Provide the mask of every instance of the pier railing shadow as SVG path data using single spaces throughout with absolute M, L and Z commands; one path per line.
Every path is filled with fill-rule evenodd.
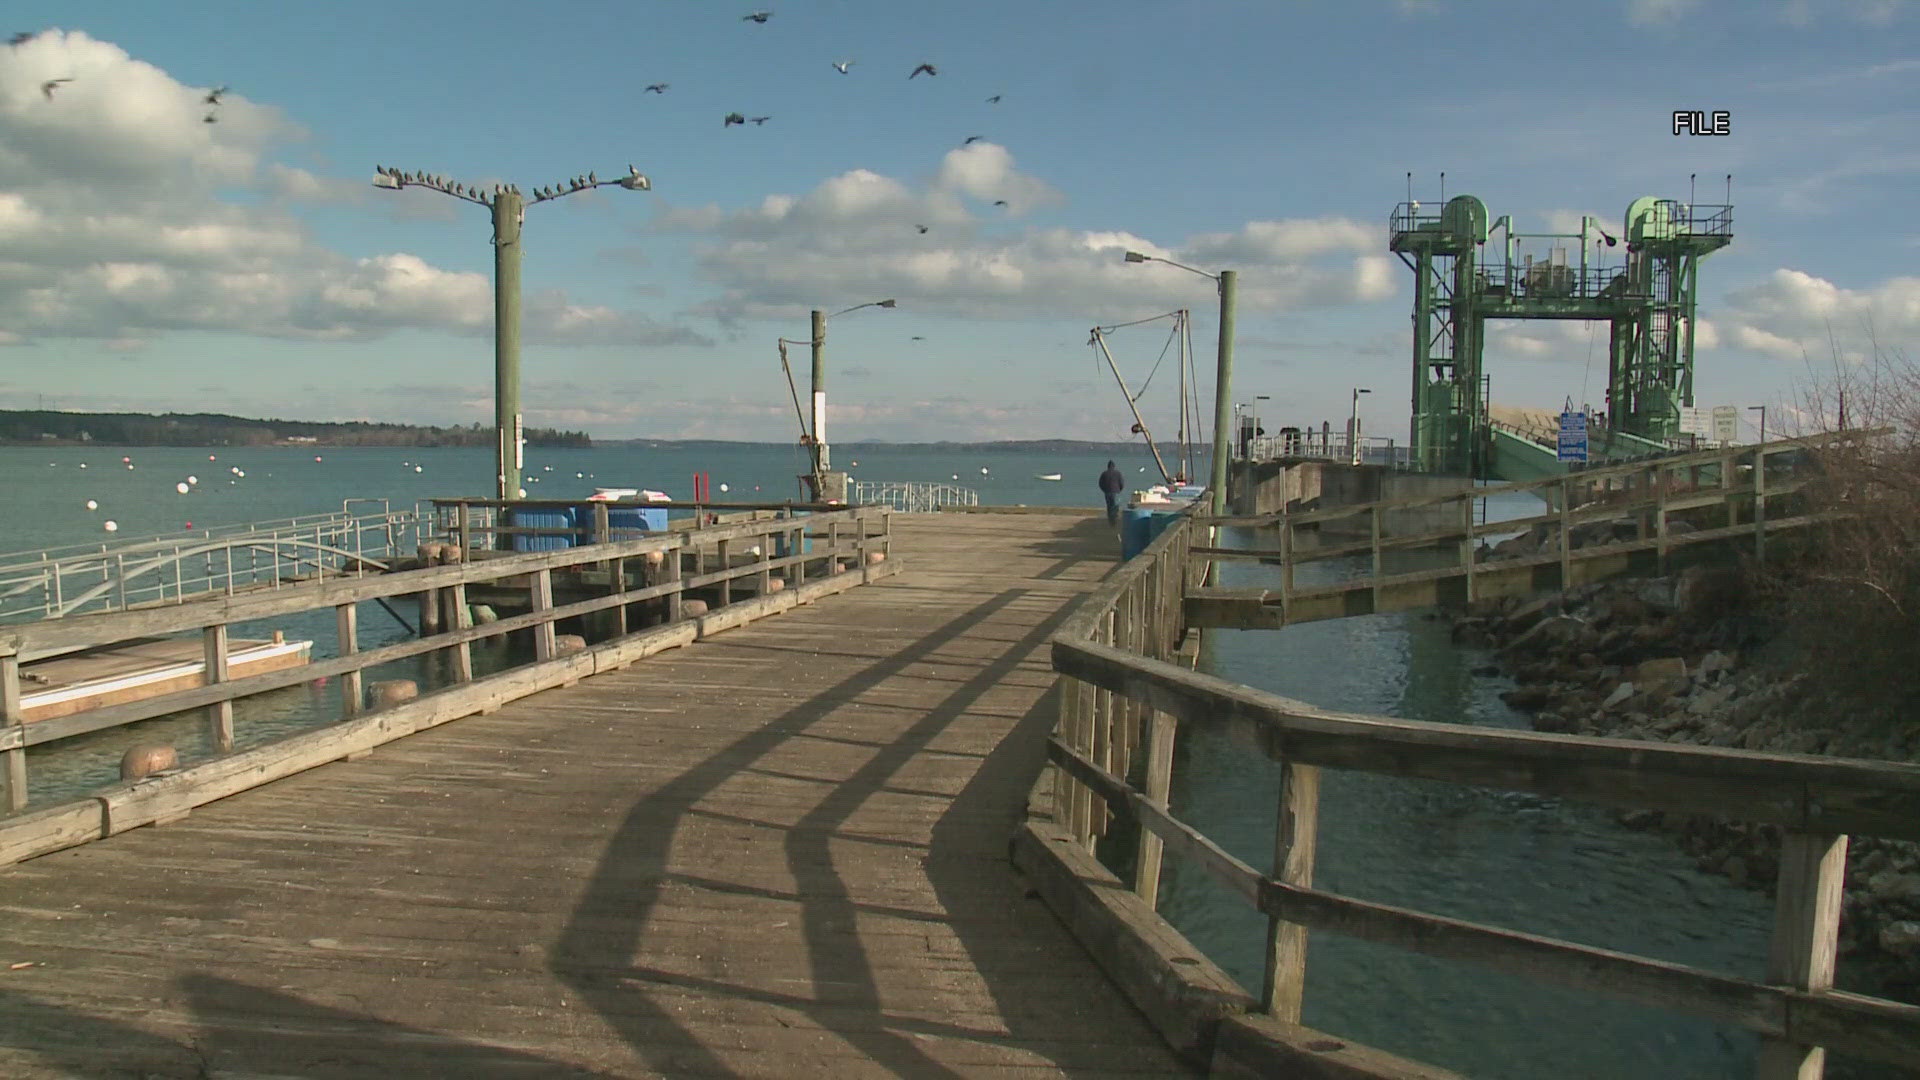
M 1090 595 L 1052 640 L 1053 667 L 1060 673 L 1059 716 L 1047 749 L 1052 771 L 1052 821 L 1032 823 L 1029 850 L 1045 853 L 1058 844 L 1093 853 L 1118 818 L 1139 826 L 1129 878 L 1144 919 L 1153 920 L 1163 853 L 1169 851 L 1269 918 L 1254 1021 L 1271 1021 L 1268 1062 L 1304 1066 L 1343 1043 L 1299 1034 L 1309 929 L 1336 933 L 1680 1012 L 1753 1031 L 1761 1035 L 1760 1077 L 1818 1077 L 1826 1051 L 1920 1067 L 1920 1007 L 1834 990 L 1833 979 L 1848 835 L 1920 840 L 1920 766 L 1428 723 L 1329 711 L 1190 670 L 1176 661 L 1211 559 L 1227 552 L 1204 541 L 1205 524 L 1190 511 Z M 1427 779 L 1637 809 L 1710 814 L 1778 826 L 1784 831 L 1776 918 L 1765 982 L 1368 901 L 1312 886 L 1321 768 Z M 1282 766 L 1272 870 L 1255 869 L 1168 811 L 1175 727 L 1206 725 Z M 1181 974 L 1116 972 L 1122 985 L 1177 986 Z M 1138 955 L 1109 950 L 1096 954 L 1109 964 L 1138 963 Z M 1151 1016 L 1165 1002 L 1140 1002 Z
M 1064 1076 L 1108 1075 L 1061 1050 L 1061 1031 L 1084 1024 L 1088 1003 L 1035 997 L 1028 949 L 1071 947 L 1052 923 L 1021 916 L 1025 895 L 1005 859 L 1005 840 L 1043 757 L 1051 708 L 1035 708 L 989 753 L 934 826 L 922 860 L 944 915 L 926 916 L 861 900 L 835 865 L 831 849 L 857 811 L 878 794 L 899 791 L 899 773 L 988 692 L 1041 652 L 1063 616 L 1050 617 L 949 685 L 938 699 L 829 789 L 791 825 L 757 825 L 781 829 L 792 893 L 774 893 L 746 884 L 690 878 L 673 867 L 674 834 L 703 799 L 795 740 L 812 738 L 846 703 L 931 660 L 1028 594 L 1009 588 L 914 640 L 908 647 L 874 660 L 685 769 L 629 807 L 549 956 L 553 974 L 572 987 L 654 1068 L 725 1076 L 728 1067 L 659 994 L 663 989 L 688 990 L 790 1010 L 810 1018 L 894 1076 L 961 1077 L 919 1043 L 919 1037 L 962 1039 L 1051 1058 Z M 770 991 L 750 977 L 695 975 L 641 964 L 669 889 L 681 885 L 798 901 L 812 991 Z M 951 927 L 1000 1008 L 1006 1031 L 891 1012 L 875 961 L 861 935 L 845 932 L 861 916 L 932 917 Z

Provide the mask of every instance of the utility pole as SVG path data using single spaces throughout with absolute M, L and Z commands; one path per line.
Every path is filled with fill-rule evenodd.
M 509 501 L 519 496 L 523 463 L 520 399 L 520 327 L 521 227 L 525 208 L 519 193 L 510 187 L 492 200 L 495 263 L 496 373 L 495 413 L 497 448 L 496 498 Z
M 826 406 L 824 352 L 826 314 L 820 308 L 810 311 L 811 323 L 811 355 L 813 467 L 817 485 L 830 467 L 830 456 L 825 437 Z
M 1231 442 L 1231 406 L 1230 402 L 1237 272 L 1223 269 L 1217 277 L 1220 305 L 1216 384 L 1214 448 L 1211 476 L 1211 510 L 1215 516 L 1224 516 L 1227 510 L 1228 459 Z
M 521 233 L 527 201 L 517 186 L 496 184 L 491 192 L 432 174 L 409 172 L 377 165 L 373 186 L 396 191 L 412 186 L 423 187 L 491 209 L 495 255 L 496 451 L 496 498 L 506 502 L 521 497 L 522 441 L 520 401 L 520 323 Z M 630 164 L 628 174 L 601 182 L 593 172 L 550 187 L 536 189 L 531 202 L 539 203 L 604 186 L 616 186 L 635 191 L 651 190 L 650 179 Z

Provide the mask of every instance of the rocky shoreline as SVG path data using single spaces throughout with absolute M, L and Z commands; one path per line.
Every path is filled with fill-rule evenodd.
M 1501 695 L 1510 705 L 1531 715 L 1537 731 L 1901 762 L 1920 762 L 1920 725 L 1908 719 L 1837 714 L 1814 698 L 1764 615 L 1758 615 L 1748 582 L 1738 569 L 1694 567 L 1671 577 L 1605 581 L 1543 598 L 1485 601 L 1450 619 L 1456 643 L 1490 649 L 1492 662 L 1475 669 L 1476 675 L 1509 675 L 1517 686 Z M 1839 945 L 1842 988 L 1920 1003 L 1920 843 L 1854 837 L 1850 849 Z M 1736 883 L 1772 893 L 1778 866 L 1780 831 L 1777 827 L 1652 811 L 1622 811 L 1618 818 L 1628 827 L 1665 830 L 1708 872 L 1724 874 Z

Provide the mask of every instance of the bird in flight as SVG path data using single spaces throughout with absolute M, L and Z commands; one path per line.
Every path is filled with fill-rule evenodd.
M 38 35 L 34 32 L 17 32 L 10 37 L 9 44 L 13 46 L 18 46 L 34 39 Z
M 650 84 L 645 87 L 644 92 L 663 94 L 669 88 L 670 84 L 666 83 L 660 83 L 656 84 Z
M 217 122 L 217 116 L 213 113 L 210 112 L 203 117 L 203 122 L 209 124 Z
M 216 106 L 221 104 L 221 98 L 230 88 L 225 85 L 209 90 L 204 99 L 205 104 L 212 106 Z
M 762 125 L 773 117 L 770 116 L 750 117 L 751 122 L 757 125 Z
M 723 127 L 737 125 L 744 125 L 746 121 L 744 115 L 737 112 L 730 112 L 724 117 Z
M 973 135 L 966 138 L 963 145 L 970 145 L 982 139 L 984 136 L 977 135 Z
M 925 340 L 924 336 L 913 336 L 911 340 L 918 341 L 923 341 Z
M 931 63 L 920 63 L 912 72 L 909 76 L 910 80 L 923 72 L 931 76 L 937 76 L 937 70 Z
M 916 226 L 919 233 L 922 234 L 926 234 L 929 230 L 929 226 L 922 224 Z
M 1002 100 L 1002 95 L 997 94 L 985 99 L 986 103 L 997 104 Z
M 773 12 L 767 11 L 758 11 L 746 15 L 742 17 L 742 21 L 750 21 L 760 24 L 765 24 L 770 18 Z
M 63 77 L 45 81 L 41 84 L 41 88 L 46 98 L 52 100 L 55 91 L 60 84 L 68 83 L 74 81 L 71 77 Z
M 847 74 L 854 61 L 848 60 L 835 62 L 832 65 L 840 74 Z
M 1004 208 L 1009 206 L 1008 200 L 995 200 L 993 204 L 995 206 Z

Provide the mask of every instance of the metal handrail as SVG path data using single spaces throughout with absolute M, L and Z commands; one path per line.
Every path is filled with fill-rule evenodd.
M 979 506 L 979 493 L 975 490 L 948 483 L 912 481 L 850 481 L 849 486 L 849 501 L 857 505 L 885 505 L 898 512 L 931 512 L 945 506 Z

